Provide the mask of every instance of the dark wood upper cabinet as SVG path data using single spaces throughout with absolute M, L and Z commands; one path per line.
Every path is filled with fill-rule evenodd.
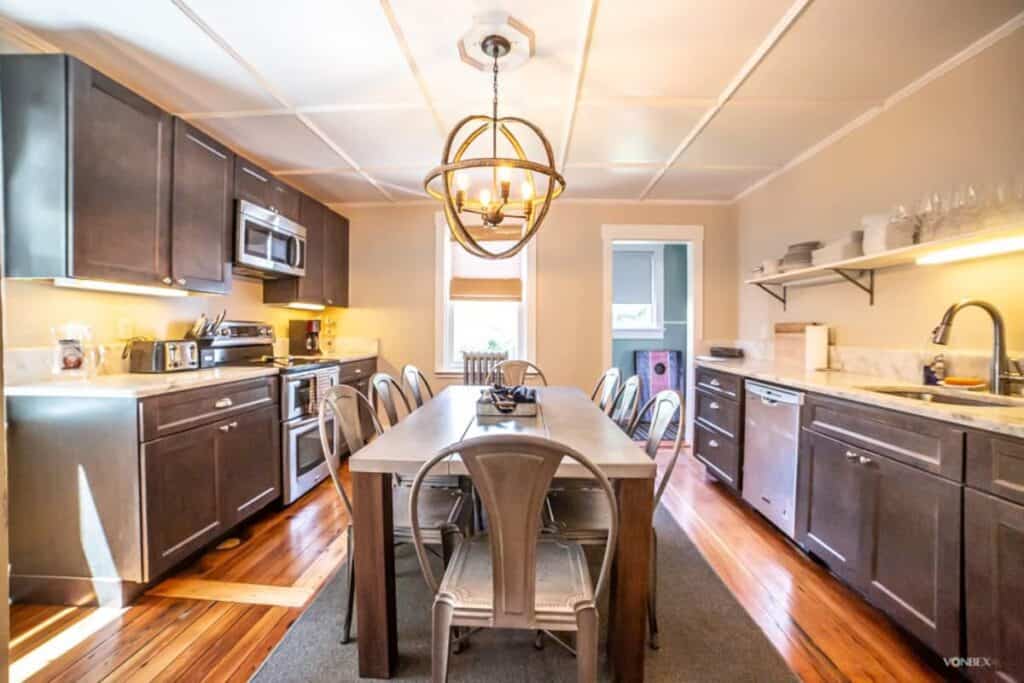
M 192 290 L 213 293 L 227 293 L 231 285 L 232 237 L 234 221 L 234 155 L 225 147 L 180 119 L 175 119 L 173 155 L 173 183 L 171 221 L 171 275 L 176 285 Z
M 967 488 L 965 492 L 964 531 L 965 600 L 967 631 L 967 657 L 986 658 L 988 666 L 971 667 L 971 679 L 982 681 L 1024 681 L 1024 612 L 1021 608 L 1021 597 L 1024 593 L 1024 506 Z
M 301 223 L 300 206 L 300 193 L 259 166 L 241 157 L 237 157 L 235 169 L 235 196 L 281 214 L 290 219 Z
M 347 218 L 327 209 L 324 227 L 323 287 L 325 304 L 329 306 L 348 306 L 349 300 L 348 284 L 349 280 L 349 223 Z
M 331 306 L 346 306 L 348 302 L 348 221 L 310 197 L 301 194 L 299 223 L 307 230 L 306 238 L 307 242 L 306 274 L 302 277 L 285 277 L 264 282 L 264 303 L 286 304 L 293 302 Z
M 155 105 L 74 58 L 64 55 L 9 55 L 0 62 L 4 141 L 4 173 L 7 227 L 7 274 L 19 277 L 70 277 L 103 279 L 144 284 L 170 283 L 172 117 Z

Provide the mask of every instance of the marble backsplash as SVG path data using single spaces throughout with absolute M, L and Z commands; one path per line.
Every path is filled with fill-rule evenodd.
M 918 349 L 889 349 L 872 347 L 829 345 L 829 367 L 834 370 L 900 380 L 917 383 L 923 382 L 923 366 L 932 362 L 937 355 L 941 354 L 946 362 L 946 375 L 970 376 L 988 379 L 991 360 L 991 350 L 968 349 L 964 350 L 955 350 L 939 346 L 931 346 Z M 756 341 L 736 340 L 732 345 L 742 348 L 747 357 L 754 360 L 773 359 L 772 341 Z M 1010 359 L 1024 359 L 1024 351 L 1010 351 Z

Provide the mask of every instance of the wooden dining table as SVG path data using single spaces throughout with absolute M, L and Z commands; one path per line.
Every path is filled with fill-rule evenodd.
M 396 672 L 400 644 L 397 626 L 392 497 L 393 474 L 413 475 L 438 451 L 463 439 L 489 434 L 521 433 L 542 436 L 562 443 L 587 456 L 615 484 L 620 516 L 620 529 L 610 584 L 610 614 L 601 616 L 608 622 L 608 654 L 614 680 L 643 681 L 645 641 L 655 463 L 579 389 L 568 387 L 538 387 L 538 415 L 534 417 L 476 417 L 476 405 L 481 386 L 450 386 L 349 458 L 353 486 L 355 578 L 358 659 L 360 676 L 370 678 L 391 678 Z M 469 475 L 456 454 L 439 463 L 430 473 L 438 475 Z M 588 473 L 578 464 L 566 459 L 556 473 L 556 478 L 588 477 Z

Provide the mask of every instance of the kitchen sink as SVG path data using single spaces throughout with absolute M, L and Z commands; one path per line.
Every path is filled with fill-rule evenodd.
M 1024 401 L 990 394 L 968 394 L 954 390 L 925 387 L 860 387 L 867 391 L 932 403 L 981 407 L 1024 407 Z

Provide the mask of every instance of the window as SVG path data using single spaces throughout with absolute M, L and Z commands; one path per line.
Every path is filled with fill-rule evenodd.
M 533 360 L 535 289 L 534 273 L 535 269 L 534 245 L 536 238 L 514 257 L 500 260 L 483 259 L 470 254 L 452 240 L 442 213 L 437 216 L 437 333 L 436 358 L 437 372 L 463 372 L 463 352 L 482 351 L 506 352 L 509 358 Z M 491 238 L 484 246 L 493 252 L 513 246 L 514 242 Z
M 658 338 L 664 335 L 664 321 L 663 306 L 664 294 L 663 245 L 627 244 L 616 244 L 613 248 L 613 264 L 612 276 L 613 292 L 612 315 L 613 337 L 628 339 Z

